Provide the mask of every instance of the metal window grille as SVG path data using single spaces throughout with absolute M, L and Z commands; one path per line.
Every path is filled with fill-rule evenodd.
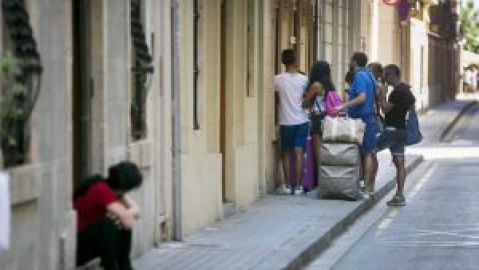
M 133 140 L 139 140 L 145 138 L 147 130 L 146 121 L 146 99 L 149 86 L 149 82 L 150 76 L 154 71 L 152 64 L 152 58 L 147 44 L 142 21 L 142 0 L 131 0 L 131 32 L 133 47 L 133 61 L 134 65 L 132 68 L 133 76 L 133 80 L 132 98 L 130 111 L 131 119 L 131 132 Z
M 40 56 L 37 49 L 36 41 L 33 35 L 33 31 L 29 19 L 29 14 L 24 4 L 23 0 L 2 0 L 2 8 L 3 20 L 13 47 L 13 53 L 15 57 L 19 62 L 19 67 L 14 79 L 15 81 L 15 87 L 6 89 L 2 89 L 2 95 L 11 97 L 6 101 L 17 109 L 15 114 L 4 114 L 1 120 L 1 146 L 3 153 L 4 163 L 5 167 L 20 165 L 28 161 L 28 156 L 30 145 L 30 130 L 29 119 L 39 96 L 43 69 Z M 25 91 L 18 91 L 19 84 Z

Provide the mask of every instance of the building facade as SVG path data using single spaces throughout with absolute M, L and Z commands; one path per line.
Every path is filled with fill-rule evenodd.
M 459 69 L 461 48 L 459 44 L 458 1 L 434 1 L 428 0 L 402 1 L 401 7 L 388 5 L 379 0 L 362 1 L 361 32 L 361 47 L 370 57 L 370 61 L 377 61 L 383 64 L 396 64 L 402 69 L 402 78 L 410 84 L 417 100 L 417 109 L 423 111 L 442 102 L 453 99 L 460 88 L 460 78 Z
M 26 138 L 28 147 L 3 153 L 3 158 L 11 178 L 10 184 L 12 212 L 11 232 L 11 247 L 6 251 L 0 251 L 0 264 L 2 269 L 14 270 L 31 269 L 74 269 L 76 217 L 71 205 L 72 187 L 72 167 L 71 163 L 72 135 L 71 105 L 72 95 L 72 72 L 71 68 L 73 44 L 71 38 L 71 1 L 53 0 L 44 1 L 2 1 L 1 22 L 2 26 L 1 41 L 2 63 L 7 52 L 13 53 L 28 66 L 29 61 L 35 61 L 38 69 L 43 71 L 33 73 L 24 69 L 27 86 L 27 93 L 38 93 L 38 99 L 29 107 L 33 110 L 28 120 L 19 126 L 23 132 L 15 134 L 18 143 Z M 7 161 L 16 153 L 24 154 L 23 158 Z M 2 94 L 6 95 L 7 91 L 12 91 L 2 83 Z M 15 31 L 32 28 L 20 34 Z

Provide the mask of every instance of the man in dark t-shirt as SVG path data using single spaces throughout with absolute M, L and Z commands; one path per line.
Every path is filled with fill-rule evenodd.
M 389 65 L 385 67 L 385 79 L 387 84 L 395 87 L 386 101 L 386 93 L 380 93 L 379 105 L 385 114 L 384 130 L 380 135 L 377 141 L 376 150 L 380 151 L 389 147 L 397 172 L 397 188 L 395 196 L 391 200 L 387 202 L 387 206 L 404 206 L 406 203 L 403 192 L 406 173 L 404 156 L 406 135 L 406 116 L 408 111 L 415 102 L 415 98 L 411 91 L 411 87 L 400 80 L 400 69 L 395 65 Z
M 415 104 L 415 98 L 410 89 L 411 87 L 403 82 L 399 82 L 399 84 L 395 86 L 388 99 L 388 103 L 394 104 L 389 112 L 385 113 L 385 125 L 388 126 L 394 127 L 397 129 L 406 129 L 406 115 L 411 105 Z

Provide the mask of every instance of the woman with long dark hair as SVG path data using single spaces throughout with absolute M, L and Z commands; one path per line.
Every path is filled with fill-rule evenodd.
M 131 229 L 135 222 L 139 217 L 139 207 L 126 193 L 140 186 L 142 182 L 142 176 L 138 167 L 134 164 L 128 161 L 124 161 L 110 167 L 107 178 L 100 175 L 95 175 L 84 181 L 74 192 L 74 207 L 77 212 L 77 266 L 82 265 L 95 258 L 100 256 L 102 265 L 105 270 L 132 270 L 130 258 L 131 238 Z
M 304 101 L 304 105 L 311 108 L 311 134 L 313 134 L 313 138 L 316 150 L 321 145 L 321 121 L 324 116 L 337 116 L 334 112 L 334 107 L 340 104 L 341 100 L 332 81 L 330 64 L 325 61 L 317 61 L 312 67 L 309 76 L 309 81 Z
M 313 139 L 314 151 L 317 162 L 319 159 L 319 150 L 322 143 L 322 132 L 321 121 L 326 116 L 335 117 L 337 114 L 333 112 L 335 107 L 340 105 L 342 101 L 341 100 L 332 81 L 330 64 L 325 61 L 317 61 L 312 67 L 309 76 L 309 81 L 303 103 L 304 106 L 310 108 L 311 127 L 311 132 Z

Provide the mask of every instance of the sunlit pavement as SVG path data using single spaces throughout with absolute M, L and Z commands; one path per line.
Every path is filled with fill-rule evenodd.
M 477 269 L 479 262 L 479 203 L 479 106 L 476 105 L 467 111 L 452 131 L 444 139 L 445 141 L 435 146 L 417 147 L 410 149 L 409 153 L 423 154 L 426 161 L 410 176 L 408 181 L 415 182 L 407 188 L 406 196 L 408 204 L 402 208 L 388 208 L 384 206 L 384 215 L 375 225 L 370 228 L 361 240 L 356 243 L 334 267 L 336 269 Z
M 350 223 L 362 216 L 366 205 L 372 205 L 379 198 L 377 189 L 374 200 L 349 202 L 338 200 L 318 200 L 314 197 L 300 196 L 267 196 L 255 203 L 244 212 L 228 218 L 221 222 L 187 237 L 183 242 L 163 243 L 158 248 L 135 260 L 135 267 L 142 270 L 171 269 L 276 269 L 299 269 L 320 253 L 320 248 L 327 248 L 336 237 L 344 233 Z M 409 166 L 418 161 L 418 157 L 409 155 L 413 152 L 427 153 L 428 158 L 438 157 L 441 151 L 433 150 L 438 147 L 437 142 L 451 122 L 467 107 L 473 103 L 470 98 L 442 104 L 425 115 L 420 116 L 423 133 L 428 140 L 420 146 L 409 150 L 407 161 Z M 384 190 L 394 182 L 394 168 L 385 152 L 380 154 L 381 162 L 377 183 L 378 189 Z M 413 185 L 417 189 L 415 197 L 419 197 L 434 176 L 427 176 L 422 185 Z M 422 169 L 414 173 L 410 178 L 426 177 L 427 173 Z M 394 218 L 390 217 L 391 222 L 383 223 L 383 228 L 390 228 L 384 224 L 393 224 Z M 380 203 L 381 214 L 387 209 L 384 204 Z M 460 149 L 463 145 L 448 145 Z M 370 269 L 358 267 L 347 268 L 348 269 Z M 323 267 L 310 269 L 329 269 Z M 435 162 L 429 159 L 426 163 Z M 408 202 L 413 205 L 414 199 Z M 387 267 L 379 269 L 391 269 Z

